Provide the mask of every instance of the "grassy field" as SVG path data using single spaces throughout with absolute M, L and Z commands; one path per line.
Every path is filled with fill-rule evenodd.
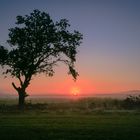
M 83 100 L 79 102 L 73 102 L 53 103 L 47 104 L 42 108 L 41 108 L 43 104 L 39 104 L 31 106 L 23 111 L 18 110 L 11 105 L 5 107 L 2 101 L 1 103 L 0 116 L 0 140 L 133 140 L 140 140 L 140 110 L 108 109 L 102 108 L 95 109 L 91 107 L 87 108 L 87 103 L 86 105 Z M 110 105 L 109 100 L 105 100 L 109 103 Z M 99 100 L 98 103 L 99 105 Z M 112 101 L 111 102 L 112 105 Z

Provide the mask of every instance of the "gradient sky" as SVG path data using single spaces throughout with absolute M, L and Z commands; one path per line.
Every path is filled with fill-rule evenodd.
M 77 87 L 80 89 L 80 93 L 92 93 L 90 94 L 99 93 L 117 92 L 138 89 L 140 89 L 140 0 L 0 0 L 0 44 L 7 46 L 9 45 L 5 42 L 8 38 L 8 29 L 15 26 L 16 16 L 21 15 L 29 14 L 33 9 L 37 9 L 45 11 L 49 13 L 54 20 L 58 20 L 61 18 L 67 18 L 70 22 L 72 29 L 77 29 L 82 33 L 84 37 L 82 45 L 79 48 L 79 53 L 77 57 L 76 67 L 80 75 L 76 83 L 71 79 L 73 78 L 67 75 L 67 68 L 62 65 L 56 68 L 55 76 L 51 78 L 40 75 L 34 77 L 28 89 L 29 93 L 33 94 L 64 93 L 69 94 L 73 87 Z M 10 78 L 4 79 L 2 75 L 0 75 L 0 92 L 15 93 L 15 91 L 11 85 L 11 83 L 14 79 Z

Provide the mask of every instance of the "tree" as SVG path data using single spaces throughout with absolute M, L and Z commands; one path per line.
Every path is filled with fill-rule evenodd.
M 44 73 L 48 76 L 53 76 L 54 72 L 54 67 L 58 62 L 62 62 L 68 66 L 69 70 L 69 74 L 71 74 L 75 80 L 78 75 L 75 69 L 74 64 L 76 60 L 77 48 L 81 43 L 82 38 L 82 34 L 74 30 L 72 33 L 69 29 L 70 25 L 67 19 L 61 19 L 60 21 L 54 22 L 51 18 L 48 13 L 39 11 L 40 10 L 35 10 L 29 15 L 21 16 L 17 16 L 16 20 L 16 27 L 9 29 L 9 40 L 7 40 L 11 48 L 9 51 L 6 47 L 0 46 L 0 63 L 6 70 L 3 74 L 9 74 L 13 77 L 17 78 L 19 82 L 18 87 L 13 81 L 12 85 L 17 92 L 19 96 L 19 102 L 18 104 L 20 108 L 23 108 L 25 103 L 25 99 L 28 95 L 26 92 L 27 87 L 28 87 L 33 76 L 37 74 Z

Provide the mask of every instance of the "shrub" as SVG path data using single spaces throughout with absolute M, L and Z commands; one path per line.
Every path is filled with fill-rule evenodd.
M 125 99 L 124 99 L 123 103 L 123 107 L 127 109 L 140 109 L 140 95 L 134 96 L 130 95 Z

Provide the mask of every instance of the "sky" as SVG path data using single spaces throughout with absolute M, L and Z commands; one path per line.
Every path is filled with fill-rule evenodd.
M 74 88 L 78 90 L 79 94 L 112 93 L 130 90 L 136 90 L 140 89 L 140 7 L 140 0 L 69 0 L 71 1 L 65 0 L 0 0 L 0 44 L 7 47 L 9 45 L 5 42 L 8 38 L 8 28 L 15 27 L 16 17 L 18 15 L 25 15 L 31 13 L 34 9 L 38 9 L 49 13 L 53 20 L 60 20 L 61 18 L 65 18 L 69 20 L 72 29 L 79 30 L 83 35 L 83 42 L 78 49 L 78 52 L 76 64 L 77 71 L 79 72 L 79 76 L 76 82 L 74 82 L 72 77 L 67 74 L 67 68 L 63 65 L 58 66 L 55 71 L 55 75 L 51 78 L 44 75 L 36 75 L 31 82 L 27 91 L 32 95 L 35 94 L 71 94 Z M 0 93 L 16 93 L 11 84 L 12 81 L 16 82 L 17 80 L 9 77 L 5 78 L 2 74 L 2 69 L 0 69 Z

